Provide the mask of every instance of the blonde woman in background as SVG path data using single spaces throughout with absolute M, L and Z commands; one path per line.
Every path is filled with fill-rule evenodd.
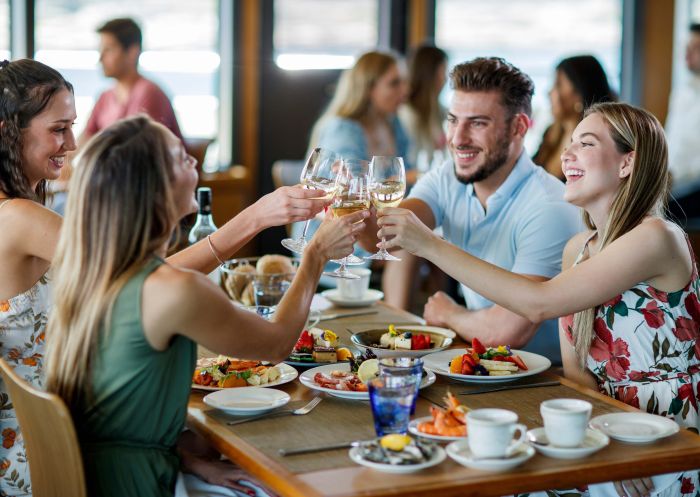
M 164 260 L 173 230 L 181 218 L 197 209 L 193 195 L 198 173 L 179 140 L 165 127 L 143 116 L 117 122 L 89 141 L 73 175 L 64 225 L 54 262 L 55 273 L 54 304 L 48 331 L 46 389 L 61 396 L 71 409 L 84 457 L 89 495 L 103 496 L 173 496 L 180 463 L 175 447 L 184 425 L 198 343 L 220 354 L 279 362 L 289 354 L 305 323 L 314 292 L 325 262 L 348 255 L 367 211 L 324 222 L 310 242 L 293 281 L 277 309 L 274 322 L 233 306 L 225 294 L 203 274 L 180 268 Z M 183 469 L 200 473 L 205 479 L 243 490 L 237 482 L 227 482 L 219 467 L 189 466 L 190 457 L 183 453 Z
M 443 128 L 446 112 L 439 100 L 439 96 L 446 82 L 447 66 L 447 54 L 442 50 L 432 45 L 422 45 L 414 50 L 409 60 L 408 79 L 409 88 L 406 103 L 400 107 L 399 112 L 400 121 L 408 133 L 411 145 L 408 155 L 409 162 L 415 165 L 419 172 L 424 172 L 428 170 L 434 159 L 444 158 L 441 152 L 445 152 L 446 142 L 445 132 Z
M 700 386 L 700 279 L 688 238 L 680 228 L 664 218 L 669 182 L 666 142 L 661 124 L 648 112 L 619 102 L 593 105 L 573 133 L 572 140 L 561 156 L 561 167 L 566 179 L 565 200 L 584 209 L 588 230 L 573 237 L 564 249 L 562 267 L 569 268 L 547 282 L 537 282 L 487 263 L 435 236 L 410 210 L 388 209 L 379 212 L 379 236 L 393 237 L 386 246 L 401 247 L 432 262 L 475 291 L 534 322 L 560 316 L 560 336 L 565 376 L 628 404 L 675 420 L 679 425 L 697 433 L 700 428 L 697 393 Z M 694 496 L 700 482 L 698 470 L 676 475 L 665 475 L 654 483 L 650 478 L 614 483 L 617 494 L 634 497 L 655 491 L 666 497 Z

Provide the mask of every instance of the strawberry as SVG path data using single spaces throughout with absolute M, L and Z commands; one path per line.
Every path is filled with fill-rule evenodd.
M 474 337 L 471 342 L 472 347 L 474 351 L 478 354 L 482 354 L 486 353 L 486 348 L 478 339 Z

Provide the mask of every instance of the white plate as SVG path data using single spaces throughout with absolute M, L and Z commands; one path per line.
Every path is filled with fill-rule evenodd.
M 602 415 L 592 418 L 589 424 L 591 428 L 599 430 L 614 439 L 629 443 L 649 443 L 674 434 L 679 431 L 679 425 L 672 420 L 662 416 L 639 412 L 621 412 Z
M 587 428 L 584 440 L 580 446 L 571 448 L 558 447 L 550 445 L 545 433 L 545 429 L 542 427 L 527 431 L 528 439 L 533 447 L 539 452 L 546 456 L 561 459 L 577 459 L 589 456 L 608 445 L 610 441 L 609 437 L 600 431 Z
M 440 375 L 446 376 L 452 379 L 468 383 L 497 383 L 514 381 L 521 378 L 534 375 L 542 372 L 548 369 L 551 365 L 551 361 L 545 357 L 534 353 L 513 349 L 512 352 L 520 356 L 528 367 L 527 371 L 520 371 L 511 375 L 503 376 L 485 376 L 456 374 L 449 371 L 449 363 L 456 356 L 465 353 L 460 349 L 452 349 L 434 353 L 423 357 L 424 365 L 424 369 L 429 369 Z
M 274 387 L 293 381 L 298 375 L 298 371 L 288 364 L 280 363 L 275 365 L 280 371 L 280 376 L 277 380 L 258 386 L 263 387 Z M 210 391 L 229 390 L 218 387 L 215 387 L 199 385 L 193 383 L 191 387 L 196 390 L 206 391 Z M 249 386 L 247 387 L 237 387 L 240 388 L 252 388 Z
M 354 346 L 363 349 L 370 349 L 378 358 L 389 357 L 422 357 L 440 351 L 444 350 L 451 346 L 456 335 L 455 332 L 449 329 L 432 326 L 418 325 L 407 325 L 403 326 L 396 326 L 395 329 L 400 332 L 410 331 L 413 332 L 426 332 L 444 336 L 443 344 L 439 347 L 429 349 L 413 350 L 404 350 L 406 349 L 394 350 L 371 346 L 364 343 L 363 335 L 376 330 L 362 331 L 355 333 L 351 336 L 351 341 Z M 388 332 L 388 325 L 383 331 Z M 378 336 L 374 335 L 378 340 Z
M 432 421 L 434 417 L 430 416 L 425 417 L 417 418 L 411 421 L 408 426 L 408 431 L 413 434 L 422 438 L 434 440 L 442 442 L 448 442 L 466 439 L 466 436 L 449 436 L 435 435 L 424 433 L 419 431 L 417 427 L 419 423 L 424 422 Z
M 291 397 L 285 392 L 279 390 L 256 387 L 249 387 L 247 388 L 229 388 L 208 394 L 203 399 L 205 404 L 233 415 L 255 415 L 264 413 L 287 404 Z
M 299 377 L 300 382 L 307 387 L 319 391 L 324 392 L 337 397 L 349 399 L 364 400 L 369 400 L 369 392 L 361 392 L 338 390 L 331 389 L 323 387 L 317 384 L 313 379 L 317 372 L 329 374 L 333 371 L 337 371 L 350 372 L 350 367 L 349 363 L 335 363 L 310 369 L 302 373 Z M 435 374 L 430 371 L 426 371 L 427 375 L 423 377 L 420 387 L 421 389 L 433 384 L 436 380 Z
M 366 460 L 360 456 L 360 447 L 354 447 L 349 450 L 349 455 L 352 460 L 358 464 L 383 472 L 401 474 L 410 473 L 434 466 L 444 461 L 446 457 L 444 449 L 440 447 L 435 447 L 435 451 L 431 458 L 423 463 L 406 465 L 395 465 L 375 462 Z
M 529 459 L 535 454 L 535 450 L 528 444 L 523 444 L 519 450 L 514 455 L 507 458 L 497 458 L 475 459 L 468 446 L 468 441 L 465 439 L 450 443 L 446 448 L 447 455 L 461 465 L 474 469 L 497 472 L 509 470 L 523 463 Z
M 371 289 L 366 290 L 365 294 L 359 299 L 348 299 L 341 296 L 338 289 L 329 289 L 322 292 L 320 294 L 335 305 L 341 307 L 363 307 L 372 305 L 383 298 L 384 296 L 383 292 L 377 290 Z

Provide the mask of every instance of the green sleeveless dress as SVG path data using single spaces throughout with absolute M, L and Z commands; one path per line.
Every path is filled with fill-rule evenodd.
M 152 260 L 126 284 L 116 299 L 110 327 L 100 335 L 99 348 L 92 366 L 92 399 L 88 399 L 88 407 L 76 415 L 75 422 L 83 453 L 89 496 L 94 497 L 173 496 L 180 462 L 173 448 L 184 426 L 192 376 L 196 359 L 196 343 L 185 337 L 177 334 L 166 351 L 156 351 L 147 343 L 142 325 L 141 305 L 143 284 L 148 275 L 162 264 L 163 260 Z

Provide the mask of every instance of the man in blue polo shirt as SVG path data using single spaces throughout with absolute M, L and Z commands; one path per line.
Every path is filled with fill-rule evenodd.
M 500 58 L 478 58 L 454 67 L 449 77 L 454 93 L 448 113 L 447 141 L 451 152 L 451 160 L 421 178 L 399 207 L 411 210 L 430 230 L 441 226 L 445 239 L 476 256 L 511 271 L 542 281 L 554 276 L 561 271 L 561 255 L 566 242 L 582 228 L 579 211 L 563 200 L 564 184 L 531 162 L 522 145 L 529 126 L 534 86 L 530 78 L 512 65 Z M 490 301 L 463 285 L 466 308 L 459 305 L 441 291 L 429 298 L 423 315 L 428 324 L 452 328 L 468 341 L 475 337 L 488 345 L 506 344 L 545 355 L 556 364 L 561 363 L 556 320 L 534 323 Z M 392 271 L 400 270 L 398 262 L 387 265 L 384 283 L 392 284 Z M 364 246 L 374 246 L 376 231 L 371 228 L 365 231 Z

